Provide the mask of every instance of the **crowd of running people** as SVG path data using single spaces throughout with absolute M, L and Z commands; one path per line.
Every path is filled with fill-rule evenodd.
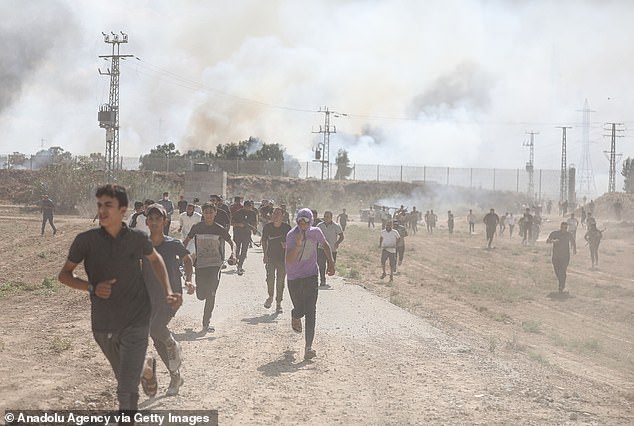
M 155 396 L 158 389 L 155 358 L 146 353 L 150 337 L 157 353 L 172 378 L 165 394 L 176 395 L 183 383 L 181 375 L 181 346 L 169 329 L 169 323 L 182 303 L 183 290 L 204 302 L 200 335 L 215 331 L 211 321 L 222 270 L 235 265 L 237 276 L 242 276 L 249 248 L 256 244 L 262 247 L 267 295 L 263 305 L 268 310 L 275 304 L 275 314 L 282 314 L 284 289 L 287 284 L 292 304 L 290 326 L 296 333 L 304 333 L 305 346 L 304 359 L 311 360 L 317 353 L 313 346 L 319 288 L 328 286 L 327 277 L 334 274 L 338 248 L 344 242 L 344 232 L 350 219 L 345 209 L 335 217 L 332 211 L 325 211 L 320 219 L 317 211 L 293 205 L 290 210 L 267 199 L 257 203 L 236 196 L 228 205 L 220 195 L 212 195 L 202 205 L 197 198 L 187 202 L 182 195 L 175 205 L 166 191 L 160 200 L 136 201 L 133 212 L 127 213 L 128 201 L 126 188 L 109 184 L 98 188 L 96 192 L 99 226 L 76 236 L 69 250 L 68 257 L 58 276 L 59 280 L 70 287 L 90 293 L 93 337 L 110 363 L 117 380 L 117 393 L 120 411 L 137 411 L 140 385 L 147 396 Z M 422 212 L 402 206 L 397 209 L 371 207 L 367 220 L 368 228 L 380 223 L 379 247 L 381 251 L 382 280 L 389 274 L 390 282 L 403 262 L 406 236 L 418 234 L 418 224 L 424 223 L 427 233 L 434 234 L 439 218 L 433 210 Z M 589 242 L 593 267 L 598 264 L 598 246 L 602 236 L 591 211 L 580 223 L 572 212 L 559 230 L 551 233 L 546 241 L 553 244 L 553 264 L 562 292 L 571 248 L 576 254 L 576 231 L 579 226 L 588 228 L 584 238 Z M 540 207 L 525 208 L 517 223 L 512 212 L 499 216 L 492 208 L 481 220 L 486 228 L 487 248 L 491 248 L 494 235 L 503 236 L 507 229 L 511 239 L 516 222 L 523 244 L 534 244 L 538 237 L 542 221 Z M 478 219 L 471 209 L 466 217 L 470 236 L 474 233 Z M 449 234 L 454 232 L 454 214 L 448 210 L 446 223 Z M 88 280 L 78 277 L 74 269 L 83 262 Z M 172 220 L 179 222 L 176 232 L 180 238 L 171 238 Z

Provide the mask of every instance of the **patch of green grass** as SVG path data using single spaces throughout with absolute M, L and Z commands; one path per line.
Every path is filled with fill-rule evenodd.
M 596 353 L 602 350 L 600 343 L 597 339 L 593 338 L 583 339 L 566 339 L 565 337 L 555 334 L 549 336 L 555 345 L 567 349 L 565 350 L 576 352 L 581 354 Z
M 36 255 L 40 258 L 44 259 L 46 256 L 47 255 L 43 252 L 39 253 Z
M 71 347 L 71 343 L 70 339 L 64 338 L 57 336 L 55 336 L 52 341 L 51 344 L 51 348 L 54 352 L 59 353 L 63 352 L 70 349 Z
M 502 322 L 507 324 L 511 324 L 513 322 L 512 317 L 505 313 L 495 313 L 491 315 L 493 319 L 498 322 Z
M 532 351 L 528 351 L 527 355 L 530 360 L 538 362 L 541 364 L 548 364 L 548 362 L 546 358 L 540 353 Z
M 358 279 L 360 278 L 360 274 L 357 269 L 351 268 L 348 272 L 347 277 L 351 279 Z
M 21 290 L 22 285 L 21 287 L 20 283 L 8 282 L 2 282 L 4 283 L 0 283 L 0 297 L 6 296 L 17 292 Z
M 392 290 L 390 296 L 390 302 L 393 304 L 402 308 L 406 308 L 408 306 L 408 302 L 407 298 L 400 294 L 398 291 Z
M 35 289 L 37 294 L 42 295 L 50 295 L 56 293 L 59 288 L 59 284 L 56 279 L 49 277 L 45 277 L 39 287 L 39 288 Z
M 538 334 L 541 333 L 540 327 L 540 323 L 537 321 L 531 320 L 527 320 L 529 321 L 523 321 L 522 323 L 522 327 L 525 332 Z

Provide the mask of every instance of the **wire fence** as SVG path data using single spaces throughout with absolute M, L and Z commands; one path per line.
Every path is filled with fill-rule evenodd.
M 428 183 L 498 191 L 509 191 L 529 194 L 530 173 L 524 169 L 459 168 L 451 167 L 369 164 L 350 164 L 350 174 L 346 179 L 364 181 L 394 181 L 414 183 Z M 181 172 L 195 170 L 224 171 L 230 174 L 247 175 L 258 175 L 280 177 L 292 177 L 309 179 L 327 179 L 333 179 L 336 175 L 337 165 L 330 163 L 328 167 L 320 161 L 268 161 L 246 160 L 197 160 L 185 158 L 144 158 L 143 165 L 138 157 L 121 157 L 121 169 L 130 170 L 140 169 L 170 172 Z M 537 199 L 559 200 L 560 170 L 536 169 L 533 173 L 533 196 Z M 0 155 L 0 167 L 5 168 L 19 168 L 36 170 L 43 167 L 47 164 L 31 157 L 19 165 L 12 164 L 11 154 Z M 81 158 L 86 161 L 85 157 L 73 157 L 72 161 L 76 162 Z M 100 163 L 98 167 L 103 168 Z

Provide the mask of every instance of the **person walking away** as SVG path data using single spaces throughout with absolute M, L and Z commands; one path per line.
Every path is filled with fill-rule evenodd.
M 499 226 L 499 230 L 500 236 L 502 239 L 505 230 L 506 228 L 506 220 L 508 213 L 506 213 L 500 217 Z
M 429 217 L 430 223 L 429 221 L 430 233 L 434 234 L 433 233 L 433 231 L 436 226 L 436 225 L 438 218 L 437 216 L 432 209 L 430 212 Z
M 558 289 L 561 294 L 565 288 L 566 282 L 566 273 L 570 258 L 570 235 L 568 231 L 568 226 L 567 222 L 562 222 L 559 230 L 551 232 L 546 242 L 553 244 L 552 257 L 552 262 L 555 274 L 558 280 Z
M 265 265 L 268 296 L 263 306 L 268 309 L 272 306 L 274 295 L 276 300 L 276 313 L 282 313 L 282 304 L 286 275 L 285 260 L 286 236 L 291 229 L 290 225 L 283 221 L 283 210 L 278 207 L 273 210 L 272 221 L 264 225 L 262 232 L 261 240 L 263 252 L 263 261 Z
M 522 245 L 528 245 L 529 241 L 532 240 L 533 217 L 530 213 L 530 209 L 527 207 L 523 216 L 520 220 L 520 229 L 522 237 Z
M 489 213 L 484 216 L 483 220 L 484 224 L 485 222 L 486 228 L 487 248 L 490 249 L 492 244 L 493 239 L 498 225 L 500 221 L 499 216 L 495 212 L 493 208 L 491 208 Z
M 568 231 L 570 234 L 570 241 L 571 247 L 573 251 L 573 255 L 577 253 L 576 242 L 576 234 L 579 223 L 579 221 L 575 218 L 575 214 L 571 213 L 569 218 L 567 220 L 568 227 Z
M 170 228 L 172 220 L 172 215 L 174 212 L 174 206 L 173 202 L 169 198 L 169 193 L 164 191 L 162 198 L 159 202 L 164 208 L 167 214 L 167 221 L 164 227 L 164 234 L 169 235 Z
M 402 265 L 404 257 L 405 249 L 405 239 L 408 235 L 406 228 L 398 221 L 393 221 L 393 229 L 397 231 L 400 237 L 397 242 L 396 247 L 396 264 Z M 395 265 L 393 272 L 396 273 L 397 269 Z
M 417 207 L 413 206 L 409 216 L 409 219 L 410 227 L 412 231 L 413 235 L 416 235 L 418 231 L 417 227 L 419 219 L 420 219 L 420 212 L 415 208 Z
M 592 265 L 592 269 L 595 269 L 599 265 L 598 256 L 598 251 L 600 242 L 602 238 L 602 232 L 596 228 L 596 224 L 590 224 L 584 238 L 586 240 L 589 247 Z
M 322 232 L 330 247 L 332 258 L 336 266 L 337 251 L 339 246 L 344 239 L 344 233 L 341 226 L 332 220 L 333 215 L 331 211 L 325 211 L 323 221 L 318 224 L 317 226 Z M 327 256 L 325 252 L 324 246 L 320 244 L 318 247 L 317 256 L 317 260 L 319 268 L 320 278 L 320 287 L 327 287 L 326 277 L 327 261 Z
M 240 276 L 244 274 L 244 270 L 243 266 L 246 259 L 251 238 L 253 231 L 257 231 L 257 213 L 252 207 L 252 202 L 248 200 L 244 202 L 244 207 L 238 210 L 232 215 L 234 240 L 237 259 L 237 272 Z
M 186 208 L 185 212 L 181 213 L 179 216 L 179 227 L 177 231 L 181 233 L 182 241 L 186 239 L 193 225 L 202 221 L 202 215 L 196 212 L 195 211 L 195 206 L 193 203 L 189 203 Z M 186 248 L 194 260 L 195 257 L 195 245 L 193 240 L 191 240 L 186 247 Z
M 100 226 L 78 234 L 71 245 L 68 256 L 58 276 L 60 282 L 72 288 L 90 293 L 91 322 L 94 339 L 109 362 L 117 380 L 117 397 L 120 411 L 136 411 L 138 407 L 139 387 L 148 341 L 151 307 L 141 268 L 141 258 L 146 258 L 163 289 L 166 302 L 175 310 L 182 304 L 182 296 L 172 291 L 164 261 L 153 246 L 147 235 L 127 227 L 123 220 L 128 204 L 127 190 L 119 185 L 107 184 L 96 189 L 96 195 Z M 88 280 L 77 277 L 73 271 L 82 261 Z
M 341 227 L 342 231 L 346 232 L 345 231 L 346 226 L 349 219 L 348 215 L 346 212 L 346 208 L 342 209 L 342 213 L 339 214 L 337 218 L 337 222 Z
M 316 352 L 312 346 L 314 338 L 316 318 L 316 304 L 318 296 L 318 282 L 317 247 L 320 243 L 323 247 L 328 261 L 327 274 L 331 276 L 335 274 L 335 265 L 329 245 L 320 229 L 311 225 L 313 221 L 313 215 L 310 209 L 304 208 L 299 210 L 296 219 L 296 224 L 286 236 L 286 253 L 285 258 L 289 292 L 294 307 L 291 312 L 291 321 L 292 329 L 298 333 L 302 333 L 302 325 L 301 318 L 305 316 L 305 348 L 304 359 L 308 360 L 316 357 Z
M 220 269 L 223 262 L 221 250 L 222 245 L 227 242 L 231 249 L 230 258 L 234 258 L 234 244 L 226 228 L 215 222 L 217 207 L 212 203 L 206 203 L 202 206 L 203 214 L 203 220 L 193 225 L 187 237 L 182 243 L 186 247 L 192 239 L 195 244 L 196 257 L 194 266 L 196 277 L 195 284 L 197 300 L 205 301 L 203 312 L 201 335 L 215 331 L 214 327 L 210 326 L 210 322 L 215 303 L 215 299 L 220 280 Z
M 476 218 L 475 213 L 474 215 L 471 208 L 469 211 L 469 213 L 467 216 L 467 220 L 469 227 L 469 234 L 471 235 L 475 232 L 475 228 Z
M 373 229 L 375 226 L 374 222 L 375 218 L 375 211 L 373 207 L 371 205 L 368 214 L 368 228 L 370 228 L 370 225 Z
M 507 217 L 506 222 L 509 229 L 509 238 L 512 238 L 515 225 L 515 218 L 513 215 L 513 213 L 507 213 Z
M 448 226 L 448 230 L 449 234 L 453 234 L 454 226 L 454 214 L 453 214 L 450 209 L 448 212 L 448 218 L 447 222 Z
M 170 374 L 170 383 L 165 395 L 170 396 L 177 395 L 183 383 L 180 372 L 181 362 L 181 346 L 175 339 L 168 326 L 176 311 L 165 300 L 164 293 L 160 286 L 160 282 L 147 259 L 143 257 L 142 264 L 143 276 L 152 307 L 152 313 L 150 319 L 150 335 L 157 353 L 167 368 Z M 168 219 L 167 214 L 163 206 L 157 203 L 148 207 L 147 223 L 150 233 L 150 239 L 154 248 L 162 257 L 166 268 L 172 292 L 176 294 L 183 294 L 183 289 L 181 279 L 180 264 L 183 263 L 185 272 L 185 282 L 188 294 L 193 294 L 194 288 L 191 281 L 193 269 L 191 256 L 180 241 L 164 234 L 164 226 Z M 142 386 L 146 394 L 151 397 L 155 396 L 158 388 L 156 372 L 156 360 L 149 356 L 146 360 L 145 370 L 141 379 Z
M 47 222 L 48 222 L 53 230 L 53 235 L 55 235 L 57 231 L 55 226 L 53 222 L 54 218 L 54 214 L 55 206 L 54 202 L 50 199 L 48 195 L 43 195 L 41 202 L 42 221 L 41 230 L 41 235 L 43 236 L 45 232 L 45 226 Z
M 390 269 L 390 282 L 393 282 L 393 272 L 396 267 L 396 247 L 400 236 L 397 231 L 392 228 L 393 222 L 387 221 L 385 229 L 381 231 L 379 242 L 379 246 L 382 250 L 381 255 L 381 261 L 382 271 L 381 280 L 386 277 L 386 263 L 389 259 Z

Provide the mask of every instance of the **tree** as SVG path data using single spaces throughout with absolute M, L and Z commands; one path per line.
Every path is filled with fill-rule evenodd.
M 336 159 L 336 163 L 337 169 L 334 179 L 337 180 L 344 180 L 349 177 L 353 170 L 350 166 L 350 161 L 348 157 L 348 152 L 343 149 L 339 149 Z
M 621 172 L 622 176 L 624 176 L 624 185 L 623 190 L 628 193 L 634 193 L 634 159 L 628 157 L 623 163 L 623 168 Z
M 183 161 L 184 158 L 176 148 L 174 143 L 165 143 L 167 144 L 158 145 L 151 150 L 149 154 L 144 155 L 140 157 L 141 170 L 166 171 L 176 171 L 189 169 L 189 161 Z
M 278 161 L 284 161 L 284 155 L 285 149 L 281 145 L 276 143 L 272 144 L 262 143 L 262 146 L 254 153 L 248 155 L 248 160 Z

